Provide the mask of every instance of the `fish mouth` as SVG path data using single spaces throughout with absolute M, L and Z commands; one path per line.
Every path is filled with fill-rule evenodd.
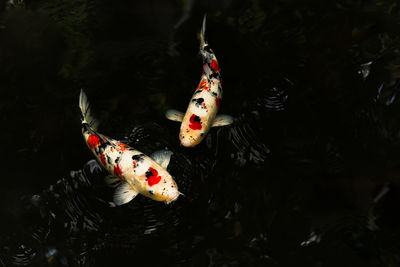
M 189 142 L 182 142 L 181 140 L 181 145 L 185 147 L 194 147 L 196 144 Z
M 200 143 L 201 139 L 202 138 L 196 138 L 196 139 L 192 137 L 193 138 L 187 137 L 183 136 L 185 135 L 180 135 L 180 142 L 182 146 L 187 147 L 193 147 Z
M 166 200 L 165 201 L 166 204 L 170 204 L 172 202 L 176 201 L 181 193 L 178 191 L 171 196 L 173 197 L 171 197 Z

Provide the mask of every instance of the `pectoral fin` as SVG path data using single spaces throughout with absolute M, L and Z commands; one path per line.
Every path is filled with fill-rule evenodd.
M 138 191 L 133 188 L 132 185 L 128 184 L 127 182 L 123 182 L 122 184 L 118 186 L 114 193 L 113 200 L 114 203 L 118 206 L 125 204 L 129 202 L 138 195 Z
M 105 177 L 104 180 L 108 186 L 114 188 L 120 185 L 121 184 L 121 180 L 117 177 L 112 175 L 109 175 Z
M 173 121 L 182 122 L 184 115 L 184 113 L 173 109 L 171 109 L 166 112 L 166 118 Z
M 165 169 L 168 167 L 170 161 L 171 155 L 172 157 L 173 152 L 168 150 L 159 150 L 155 152 L 149 156 L 162 167 Z
M 216 127 L 229 125 L 233 123 L 233 117 L 232 117 L 228 115 L 217 115 L 213 122 L 212 127 Z

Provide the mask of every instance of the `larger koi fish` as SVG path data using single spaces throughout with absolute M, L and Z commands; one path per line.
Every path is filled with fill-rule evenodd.
M 205 31 L 206 17 L 204 15 L 202 27 L 200 34 L 200 52 L 203 62 L 203 71 L 200 82 L 193 95 L 185 114 L 176 110 L 167 110 L 166 117 L 171 120 L 181 122 L 179 137 L 181 144 L 186 147 L 191 147 L 195 146 L 201 142 L 212 127 L 230 125 L 233 121 L 233 117 L 226 115 L 217 115 L 222 97 L 221 75 L 219 65 L 215 55 L 211 49 L 205 41 Z
M 177 185 L 172 177 L 166 169 L 169 163 L 172 152 L 165 150 L 157 151 L 150 157 L 131 147 L 118 141 L 96 132 L 96 121 L 90 116 L 90 106 L 85 93 L 81 90 L 79 101 L 79 106 L 81 111 L 82 127 L 82 133 L 85 141 L 90 149 L 99 161 L 110 174 L 106 179 L 111 186 L 118 186 L 115 191 L 113 200 L 116 205 L 121 205 L 130 201 L 140 193 L 145 196 L 154 200 L 169 203 L 176 200 L 180 194 Z

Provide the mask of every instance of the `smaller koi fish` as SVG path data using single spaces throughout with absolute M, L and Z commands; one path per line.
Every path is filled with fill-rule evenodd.
M 204 15 L 202 27 L 200 34 L 200 51 L 203 61 L 203 73 L 201 77 L 200 82 L 193 95 L 185 114 L 176 110 L 168 110 L 166 116 L 169 120 L 181 122 L 179 137 L 181 144 L 186 147 L 193 147 L 200 143 L 205 137 L 209 130 L 213 127 L 229 125 L 233 122 L 233 117 L 226 115 L 216 115 L 218 111 L 222 97 L 222 91 L 220 67 L 214 53 L 205 41 L 205 31 L 206 17 Z
M 82 134 L 87 145 L 100 163 L 110 174 L 105 181 L 111 186 L 116 188 L 114 193 L 113 200 L 116 205 L 121 205 L 127 203 L 140 194 L 157 201 L 162 201 L 168 204 L 176 200 L 180 194 L 177 185 L 172 177 L 166 169 L 169 163 L 172 152 L 165 150 L 161 150 L 154 153 L 150 157 L 139 151 L 125 144 L 101 134 L 96 131 L 97 123 L 90 115 L 90 106 L 85 93 L 81 90 L 79 101 L 79 106 L 81 111 L 82 129 Z

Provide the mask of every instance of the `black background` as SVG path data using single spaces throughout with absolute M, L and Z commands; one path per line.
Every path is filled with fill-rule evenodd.
M 255 1 L 103 1 L 39 1 L 1 2 L 0 40 L 0 98 L 2 179 L 0 189 L 0 265 L 65 266 L 91 266 L 131 264 L 245 266 L 398 266 L 399 260 L 400 218 L 398 214 L 400 170 L 399 73 L 400 60 L 399 27 L 400 7 L 396 1 Z M 112 190 L 103 186 L 101 170 L 73 173 L 93 158 L 82 140 L 77 102 L 80 88 L 85 88 L 101 123 L 100 132 L 127 142 L 148 154 L 164 146 L 175 152 L 169 169 L 185 195 L 169 206 L 139 197 L 130 203 L 119 208 L 109 208 Z M 201 74 L 197 35 L 204 13 L 208 15 L 206 37 L 219 60 L 222 72 L 224 93 L 220 112 L 235 116 L 235 125 L 212 130 L 206 140 L 196 148 L 186 149 L 179 145 L 178 134 L 179 125 L 164 119 L 165 111 L 170 108 L 185 110 Z M 85 214 L 96 227 L 85 225 Z M 51 249 L 57 250 L 55 256 L 46 256 Z M 142 234 L 153 227 L 157 230 L 148 234 Z M 313 235 L 314 241 L 304 244 Z

